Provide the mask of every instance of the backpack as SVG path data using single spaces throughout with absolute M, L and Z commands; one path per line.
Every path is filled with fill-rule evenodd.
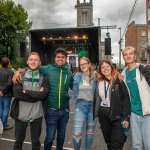
M 146 80 L 149 86 L 150 86 L 150 66 L 147 65 L 145 66 L 141 64 L 139 65 L 140 77 L 142 80 L 143 76 Z

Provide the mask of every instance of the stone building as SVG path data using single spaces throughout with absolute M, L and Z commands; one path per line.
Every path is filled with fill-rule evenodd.
M 80 2 L 80 0 L 77 0 L 77 5 L 76 3 L 75 7 L 77 10 L 77 27 L 86 27 L 93 26 L 93 1 L 91 0 L 88 2 L 86 2 L 86 0 L 83 1 L 83 3 Z

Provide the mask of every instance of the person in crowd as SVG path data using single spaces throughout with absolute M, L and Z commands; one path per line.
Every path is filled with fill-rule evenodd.
M 13 72 L 9 67 L 10 62 L 9 58 L 5 57 L 3 57 L 1 62 L 2 66 L 0 68 L 0 118 L 2 122 L 3 126 L 3 129 L 6 130 L 10 129 L 13 127 L 9 125 L 8 124 L 8 118 L 10 107 L 12 95 L 12 80 Z
M 74 149 L 76 150 L 80 150 L 81 142 L 82 138 L 82 134 L 84 127 L 86 128 L 85 143 L 85 150 L 90 150 L 94 134 L 95 128 L 95 121 L 93 118 L 93 98 L 94 92 L 96 85 L 96 76 L 94 71 L 91 67 L 91 65 L 90 60 L 86 57 L 81 57 L 79 61 L 80 71 L 76 73 L 74 77 L 74 81 L 72 93 L 72 98 L 75 102 L 74 124 L 73 127 L 73 139 Z
M 143 145 L 145 150 L 150 150 L 150 141 L 149 143 L 150 135 L 150 66 L 136 63 L 136 50 L 133 46 L 128 46 L 124 48 L 123 52 L 123 56 L 126 66 L 122 73 L 124 80 L 125 80 L 128 87 L 130 93 L 131 105 L 131 120 L 130 118 L 132 141 L 132 149 L 135 150 L 143 150 Z
M 26 131 L 27 126 L 30 125 L 31 138 L 32 144 L 32 150 L 40 150 L 41 145 L 39 139 L 41 134 L 42 120 L 44 110 L 43 109 L 44 102 L 46 99 L 48 95 L 49 89 L 48 79 L 39 72 L 38 67 L 41 63 L 39 54 L 35 52 L 31 52 L 28 57 L 27 62 L 28 67 L 22 76 L 22 82 L 17 84 L 14 84 L 13 90 L 14 94 L 14 100 L 11 107 L 11 111 L 10 113 L 11 117 L 15 119 L 15 142 L 13 150 L 22 150 L 23 143 L 25 139 Z
M 55 57 L 54 55 L 55 64 L 44 66 L 39 66 L 39 71 L 45 75 L 48 79 L 50 87 L 49 88 L 49 95 L 47 99 L 47 109 L 48 107 L 46 118 L 46 137 L 44 143 L 44 150 L 50 150 L 52 147 L 55 137 L 57 131 L 56 147 L 56 150 L 62 150 L 65 138 L 66 127 L 69 119 L 69 102 L 70 98 L 68 92 L 70 87 L 72 90 L 73 84 L 73 78 L 70 70 L 68 70 L 67 61 L 67 53 L 65 49 L 61 48 L 57 48 L 55 51 Z M 15 80 L 20 78 L 20 73 L 23 71 L 21 70 L 15 74 L 13 81 L 15 82 L 17 81 Z
M 94 96 L 94 102 L 93 106 L 94 112 L 94 117 L 98 117 L 101 127 L 102 133 L 104 137 L 104 139 L 107 145 L 107 150 L 123 150 L 123 147 L 127 137 L 127 133 L 124 132 L 129 128 L 130 110 L 130 100 L 128 90 L 119 72 L 117 72 L 113 65 L 107 60 L 102 60 L 99 65 L 97 76 L 97 84 Z

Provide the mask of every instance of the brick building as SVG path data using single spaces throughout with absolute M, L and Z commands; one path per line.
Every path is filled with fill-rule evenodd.
M 147 49 L 146 47 L 147 53 L 147 63 L 150 64 L 150 0 L 146 0 L 146 15 L 147 29 Z
M 135 21 L 131 22 L 128 26 L 128 29 L 125 35 L 125 46 L 131 46 L 135 47 L 137 54 L 137 62 L 147 63 L 147 53 L 145 49 L 147 46 L 147 32 L 146 28 L 147 30 L 146 24 L 135 24 Z

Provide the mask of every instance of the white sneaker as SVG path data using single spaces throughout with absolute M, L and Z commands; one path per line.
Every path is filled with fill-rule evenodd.
M 3 125 L 1 119 L 0 120 L 0 139 L 3 133 Z

